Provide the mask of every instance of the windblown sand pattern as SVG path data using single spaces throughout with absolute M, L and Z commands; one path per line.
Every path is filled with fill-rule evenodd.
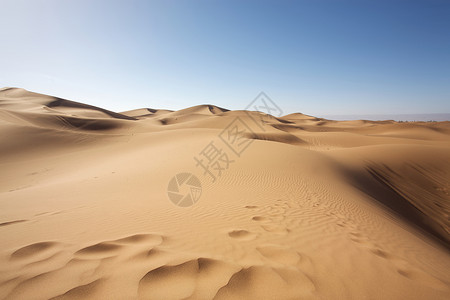
M 177 111 L 142 109 L 119 113 L 79 103 L 13 88 L 0 90 L 0 283 L 0 299 L 450 299 L 450 122 L 415 123 L 399 123 L 392 121 L 333 121 L 296 113 L 278 118 L 255 112 L 231 111 L 211 105 L 201 105 Z M 192 206 L 177 207 L 167 196 L 168 183 L 179 173 L 193 174 L 201 183 L 201 196 Z M 211 142 L 229 155 L 229 165 L 214 181 L 194 160 Z M 221 133 L 237 118 L 251 130 L 240 136 L 242 145 L 249 145 L 241 152 L 234 152 L 222 141 L 228 137 Z M 192 192 L 200 193 L 199 186 L 184 185 L 182 176 L 174 183 L 175 195 Z

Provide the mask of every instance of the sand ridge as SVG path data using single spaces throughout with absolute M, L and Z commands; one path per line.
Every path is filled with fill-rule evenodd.
M 257 112 L 231 111 L 212 105 L 201 105 L 177 111 L 147 108 L 118 113 L 76 102 L 30 92 L 22 89 L 10 88 L 0 90 L 0 244 L 0 299 L 384 299 L 448 299 L 450 295 L 449 215 L 450 211 L 450 122 L 333 121 L 297 113 L 281 117 L 275 117 Z M 175 174 L 191 173 L 201 181 L 201 196 L 191 207 L 178 207 L 168 197 L 168 184 Z M 213 145 L 229 156 L 229 164 L 214 181 L 196 162 L 208 145 Z M 246 148 L 232 150 L 227 129 L 235 121 L 249 129 L 238 138 Z

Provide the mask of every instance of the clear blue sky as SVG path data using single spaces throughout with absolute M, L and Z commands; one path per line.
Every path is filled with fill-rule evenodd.
M 14 86 L 91 104 L 117 111 L 143 107 L 179 109 L 199 104 L 209 103 L 232 109 L 243 109 L 261 91 L 265 91 L 286 113 L 301 112 L 314 115 L 335 114 L 366 114 L 450 112 L 450 1 L 440 0 L 409 1 L 405 0 L 343 1 L 335 0 L 281 1 L 185 1 L 164 0 L 160 1 L 75 1 L 7 0 L 1 2 L 0 33 L 0 86 Z

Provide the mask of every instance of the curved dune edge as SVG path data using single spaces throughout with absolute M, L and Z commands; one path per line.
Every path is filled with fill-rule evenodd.
M 259 112 L 231 111 L 212 105 L 201 105 L 177 111 L 147 108 L 118 113 L 71 101 L 12 88 L 0 90 L 0 245 L 0 299 L 367 299 L 450 299 L 449 215 L 450 211 L 450 122 L 335 121 L 299 114 L 275 117 Z M 169 182 L 179 173 L 192 173 L 201 184 L 201 197 L 190 207 L 178 207 L 168 197 Z M 207 161 L 206 146 L 217 148 L 223 167 L 214 182 L 195 158 Z M 244 148 L 233 148 L 233 125 L 239 124 L 247 128 L 236 139 Z M 180 193 L 190 192 L 192 187 L 180 185 Z M 208 170 L 217 172 L 217 164 Z
M 134 286 L 129 287 L 130 292 L 137 288 L 137 294 L 128 294 L 134 298 L 143 299 L 156 299 L 168 297 L 176 299 L 220 299 L 277 296 L 285 298 L 311 296 L 316 289 L 315 284 L 299 263 L 300 258 L 297 254 L 279 246 L 264 246 L 259 249 L 263 255 L 274 262 L 273 266 L 267 265 L 245 266 L 220 259 L 203 257 L 185 258 L 190 255 L 180 255 L 164 247 L 164 237 L 156 234 L 138 234 L 110 241 L 106 241 L 86 246 L 74 252 L 69 250 L 70 246 L 55 242 L 41 242 L 25 246 L 14 251 L 10 256 L 17 264 L 22 265 L 24 275 L 3 282 L 2 286 L 10 291 L 3 296 L 9 299 L 34 297 L 36 288 L 43 286 L 48 287 L 40 292 L 40 297 L 51 299 L 90 298 L 103 297 L 110 294 L 109 290 L 121 276 L 131 276 Z M 66 278 L 65 282 L 58 285 L 51 284 L 59 278 Z M 65 256 L 64 260 L 58 261 L 57 256 Z M 47 259 L 41 258 L 46 253 Z

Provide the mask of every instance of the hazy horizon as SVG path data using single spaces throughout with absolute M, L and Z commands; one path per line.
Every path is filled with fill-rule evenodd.
M 163 108 L 175 110 L 204 103 L 208 103 L 235 110 L 244 108 L 263 90 L 286 114 L 296 112 L 317 116 L 328 115 L 368 115 L 450 113 L 450 18 L 450 3 L 445 1 L 295 1 L 94 1 L 19 1 L 3 1 L 3 10 L 9 12 L 0 19 L 0 34 L 5 42 L 0 49 L 0 85 L 18 87 L 33 91 L 91 104 L 115 111 L 122 111 L 142 107 Z

